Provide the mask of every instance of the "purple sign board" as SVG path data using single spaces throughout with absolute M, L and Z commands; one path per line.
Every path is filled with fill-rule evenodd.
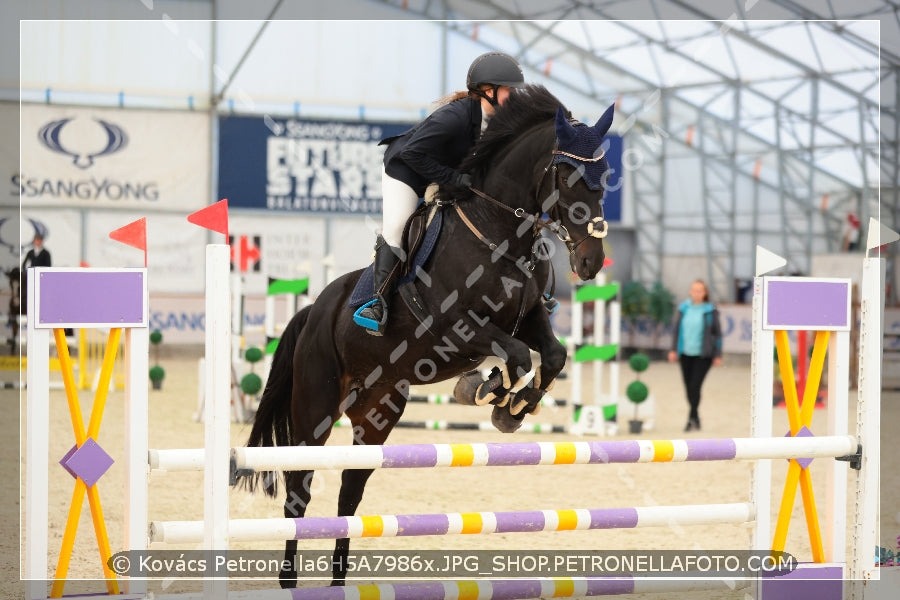
M 849 331 L 851 324 L 851 279 L 787 277 L 765 277 L 763 285 L 763 330 L 812 330 Z
M 88 269 L 54 268 L 35 268 L 30 275 L 35 277 L 34 320 L 36 328 L 129 327 L 148 327 L 147 286 L 146 269 Z

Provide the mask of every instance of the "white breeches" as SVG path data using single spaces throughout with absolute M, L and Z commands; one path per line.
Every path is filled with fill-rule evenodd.
M 402 246 L 402 235 L 406 222 L 415 209 L 419 200 L 418 196 L 412 188 L 405 183 L 393 178 L 386 174 L 382 166 L 383 221 L 382 226 L 382 234 L 389 245 L 398 248 Z

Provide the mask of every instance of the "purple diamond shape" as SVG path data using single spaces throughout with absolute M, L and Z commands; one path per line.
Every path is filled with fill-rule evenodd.
M 786 433 L 784 437 L 814 437 L 814 433 L 804 425 L 797 433 L 795 436 L 791 436 L 790 432 Z M 797 461 L 800 465 L 802 469 L 806 470 L 814 459 L 815 458 L 807 457 L 805 458 L 798 458 L 792 459 Z
M 110 467 L 114 461 L 93 438 L 87 438 L 81 447 L 73 446 L 59 462 L 73 477 L 81 478 L 88 487 L 92 487 Z

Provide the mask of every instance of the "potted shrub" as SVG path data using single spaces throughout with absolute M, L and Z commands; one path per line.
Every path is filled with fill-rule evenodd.
M 155 330 L 149 335 L 149 340 L 153 347 L 154 351 L 154 365 L 149 371 L 149 377 L 152 385 L 152 389 L 156 390 L 160 390 L 162 386 L 162 382 L 165 376 L 165 371 L 159 364 L 159 346 L 162 340 L 162 335 L 160 331 Z
M 244 408 L 247 413 L 246 418 L 250 419 L 249 413 L 255 410 L 255 406 L 249 401 L 249 397 L 256 397 L 263 388 L 263 382 L 260 376 L 254 372 L 256 364 L 264 358 L 263 351 L 256 347 L 249 347 L 244 354 L 244 359 L 250 363 L 250 371 L 241 378 L 240 383 L 241 392 L 244 397 Z
M 634 419 L 629 420 L 629 433 L 638 434 L 642 432 L 643 424 L 643 420 L 638 418 L 638 405 L 646 400 L 649 394 L 647 386 L 639 379 L 640 373 L 647 369 L 649 365 L 649 359 L 647 355 L 640 353 L 636 353 L 629 358 L 629 365 L 637 374 L 637 379 L 629 384 L 626 389 L 626 398 L 635 405 Z
M 151 367 L 149 371 L 149 377 L 152 385 L 152 389 L 156 390 L 160 390 L 162 386 L 162 382 L 165 376 L 165 372 L 163 367 L 156 365 Z

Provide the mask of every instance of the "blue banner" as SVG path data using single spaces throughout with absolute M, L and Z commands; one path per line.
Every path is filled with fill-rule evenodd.
M 219 166 L 217 198 L 228 198 L 230 207 L 303 212 L 356 214 L 381 214 L 381 171 L 383 148 L 377 145 L 380 139 L 402 133 L 413 125 L 406 123 L 383 123 L 240 116 L 221 116 L 219 120 Z
M 381 214 L 381 172 L 384 147 L 377 146 L 380 139 L 404 133 L 413 123 L 384 123 L 245 116 L 219 116 L 219 160 L 217 197 L 229 199 L 229 207 L 284 211 L 353 214 Z M 622 217 L 621 192 L 624 179 L 622 164 L 623 143 L 620 136 L 606 135 L 609 146 L 606 154 L 610 169 L 604 200 L 604 215 L 609 222 L 620 222 Z
M 610 222 L 620 222 L 622 218 L 622 188 L 624 184 L 624 177 L 622 156 L 623 152 L 623 137 L 616 135 L 609 134 L 603 139 L 610 144 L 605 153 L 610 170 L 610 174 L 607 181 L 603 201 L 604 218 Z

